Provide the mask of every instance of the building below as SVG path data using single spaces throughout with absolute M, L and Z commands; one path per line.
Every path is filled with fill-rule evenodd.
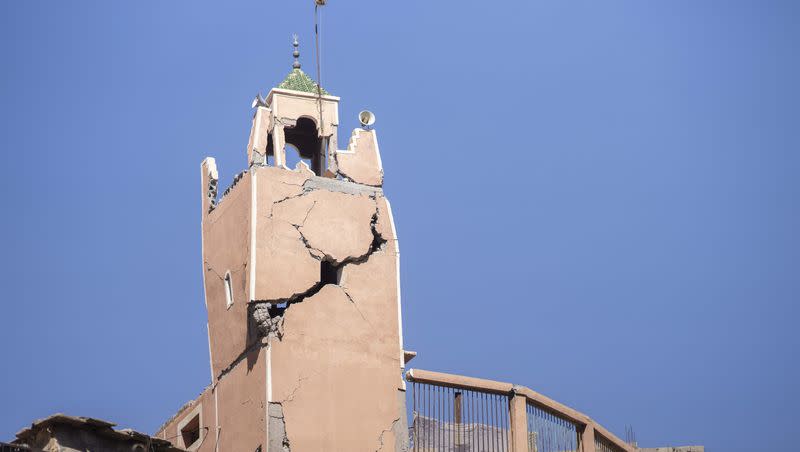
M 67 416 L 62 414 L 56 414 L 43 419 L 35 421 L 30 427 L 22 430 L 16 434 L 17 439 L 14 444 L 0 445 L 0 452 L 21 452 L 25 451 L 62 452 L 83 452 L 93 451 L 116 452 L 181 452 L 169 441 L 128 429 L 120 430 L 113 430 L 115 424 L 92 418 Z

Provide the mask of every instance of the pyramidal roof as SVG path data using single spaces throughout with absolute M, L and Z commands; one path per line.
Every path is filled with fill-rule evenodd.
M 277 88 L 304 92 L 316 94 L 318 93 L 318 84 L 310 77 L 299 68 L 294 68 L 287 76 L 277 87 Z M 325 89 L 321 89 L 321 93 L 324 95 L 330 95 Z

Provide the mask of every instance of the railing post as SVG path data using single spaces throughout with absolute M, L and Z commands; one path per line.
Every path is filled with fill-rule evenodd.
M 463 422 L 462 415 L 463 396 L 461 391 L 456 391 L 454 395 L 454 421 L 456 425 L 456 432 L 455 445 L 458 451 L 464 443 L 464 429 L 462 423 Z
M 527 415 L 526 411 L 527 401 L 526 397 L 513 391 L 509 401 L 510 425 L 510 436 L 511 450 L 514 452 L 528 452 L 528 434 Z
M 594 436 L 595 434 L 593 425 L 587 423 L 580 434 L 581 452 L 596 452 L 595 447 L 595 441 Z

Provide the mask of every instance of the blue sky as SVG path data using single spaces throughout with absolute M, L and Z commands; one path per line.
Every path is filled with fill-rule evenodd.
M 793 448 L 798 387 L 800 229 L 799 194 L 800 7 L 796 1 L 685 0 L 543 1 L 465 2 L 330 0 L 323 17 L 323 86 L 342 98 L 340 115 L 345 138 L 363 107 L 375 111 L 386 177 L 402 248 L 402 285 L 406 347 L 419 352 L 414 367 L 516 382 L 584 411 L 619 435 L 631 423 L 643 445 L 705 444 L 710 451 L 788 450 Z M 35 419 L 58 411 L 101 418 L 150 432 L 210 381 L 201 279 L 199 162 L 207 155 L 216 156 L 224 187 L 244 166 L 253 95 L 278 83 L 291 68 L 290 34 L 300 34 L 303 66 L 312 72 L 312 1 L 274 2 L 73 2 L 0 2 L 1 93 L 0 126 L 3 184 L 0 327 L 0 441 Z

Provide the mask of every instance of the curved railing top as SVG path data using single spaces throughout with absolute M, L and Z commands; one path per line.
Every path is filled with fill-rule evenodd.
M 405 373 L 408 381 L 468 390 L 512 396 L 517 395 L 526 397 L 528 403 L 557 416 L 572 422 L 588 433 L 598 435 L 621 450 L 627 452 L 635 452 L 636 448 L 626 443 L 588 416 L 578 411 L 545 396 L 529 388 L 508 383 L 464 376 L 416 369 L 412 369 Z M 591 445 L 585 443 L 583 451 L 594 450 L 594 438 L 592 438 Z

